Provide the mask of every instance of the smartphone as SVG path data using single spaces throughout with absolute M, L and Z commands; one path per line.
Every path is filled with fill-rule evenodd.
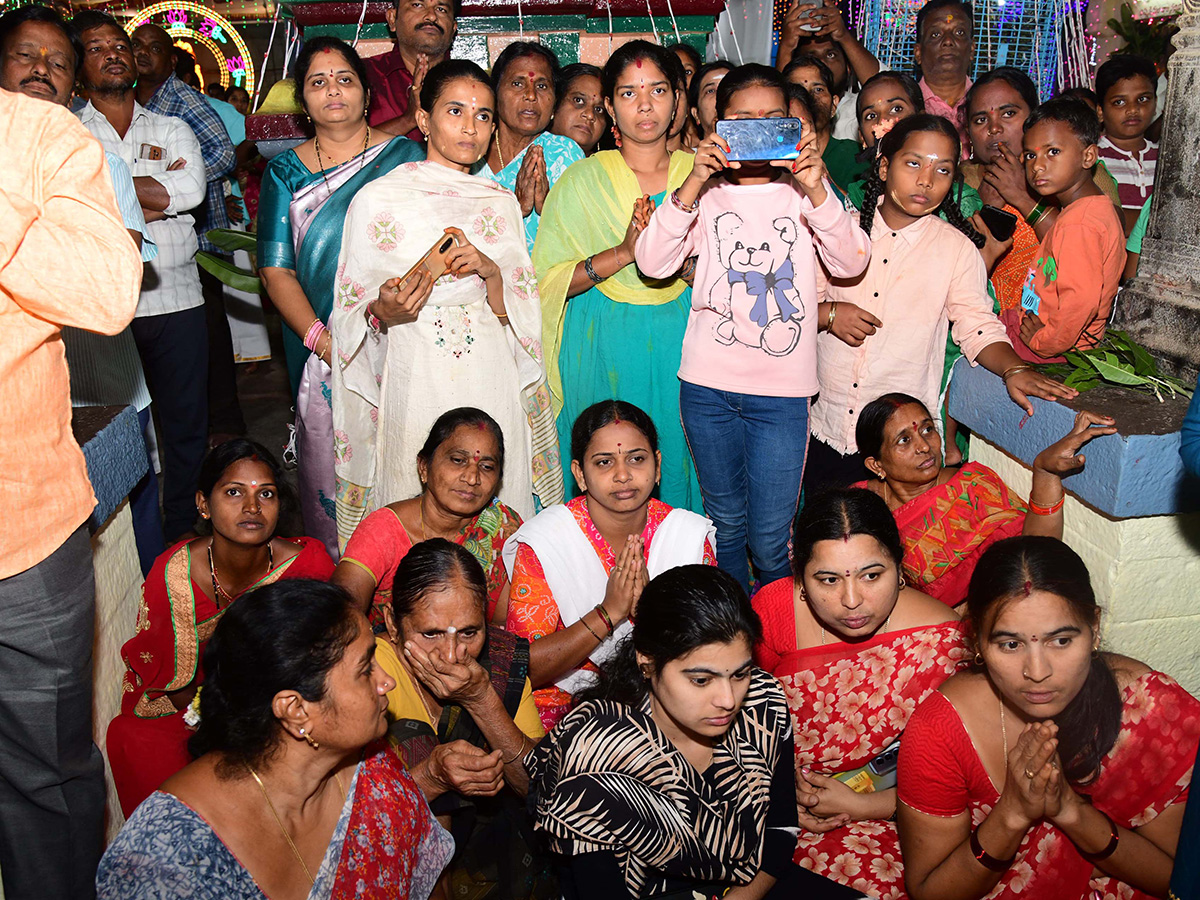
M 1017 216 L 1003 209 L 988 205 L 984 205 L 980 211 L 980 215 L 991 234 L 999 241 L 1007 241 L 1014 233 L 1018 223 Z
M 775 118 L 722 120 L 716 121 L 716 132 L 728 145 L 730 150 L 726 157 L 731 161 L 759 161 L 790 160 L 798 157 L 797 145 L 801 136 L 801 123 L 798 118 L 786 117 Z
M 798 27 L 802 30 L 813 32 L 820 30 L 821 26 L 817 23 L 812 21 L 812 13 L 818 8 L 819 4 L 816 6 L 807 6 L 803 9 L 801 9 L 797 17 Z M 797 0 L 797 2 L 804 2 L 804 0 Z
M 866 765 L 857 769 L 833 774 L 834 778 L 846 784 L 858 793 L 870 793 L 889 789 L 896 786 L 898 757 L 900 743 L 897 739 Z
M 406 282 L 423 268 L 429 272 L 435 282 L 448 271 L 445 259 L 448 252 L 457 243 L 454 234 L 443 234 L 435 243 L 405 274 L 401 280 L 402 284 Z

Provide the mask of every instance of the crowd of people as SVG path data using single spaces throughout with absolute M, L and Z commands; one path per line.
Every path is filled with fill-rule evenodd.
M 310 137 L 266 161 L 245 137 L 246 91 L 199 87 L 193 59 L 160 27 L 30 5 L 0 16 L 0 126 L 11 163 L 0 170 L 4 409 L 21 438 L 0 443 L 0 470 L 14 487 L 0 513 L 0 871 L 9 900 L 41 898 L 724 898 L 1166 898 L 1180 840 L 1200 841 L 1200 822 L 1183 820 L 1200 733 L 1200 703 L 1165 674 L 1101 647 L 1101 613 L 1086 565 L 1063 540 L 1063 478 L 1084 468 L 1087 443 L 1117 433 L 1113 419 L 1088 411 L 1034 459 L 1031 484 L 1015 485 L 970 457 L 969 434 L 945 412 L 955 366 L 989 369 L 1022 411 L 1078 394 L 1038 368 L 1102 341 L 1120 284 L 1134 274 L 1155 177 L 1155 64 L 1126 54 L 1100 65 L 1094 84 L 1042 101 L 1027 73 L 1004 65 L 972 78 L 976 28 L 969 2 L 928 0 L 917 15 L 913 76 L 881 69 L 832 4 L 794 3 L 784 21 L 776 66 L 703 59 L 692 47 L 628 40 L 602 66 L 566 65 L 538 41 L 509 42 L 488 71 L 451 55 L 458 9 L 453 0 L 399 0 L 386 11 L 395 49 L 367 59 L 333 36 L 306 40 L 291 72 Z M 104 762 L 92 742 L 93 572 L 85 523 L 95 498 L 70 426 L 71 405 L 133 406 L 162 482 L 150 471 L 128 499 L 145 582 L 104 751 L 126 824 L 103 849 Z M 261 319 L 195 259 L 213 228 L 253 230 L 263 294 L 279 317 L 295 419 L 295 476 L 246 431 L 234 366 L 270 355 Z M 717 121 L 798 118 L 800 141 L 775 161 L 736 158 Z

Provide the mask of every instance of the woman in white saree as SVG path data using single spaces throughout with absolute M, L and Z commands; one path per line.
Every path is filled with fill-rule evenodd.
M 333 312 L 335 347 L 333 388 L 337 521 L 342 546 L 366 513 L 421 492 L 414 460 L 424 436 L 438 416 L 448 408 L 469 405 L 487 411 L 502 427 L 509 458 L 499 498 L 526 518 L 535 511 L 535 497 L 543 505 L 561 502 L 563 491 L 555 432 L 542 360 L 540 303 L 535 273 L 525 244 L 520 207 L 511 191 L 467 172 L 487 153 L 495 119 L 493 92 L 482 69 L 466 61 L 447 61 L 431 69 L 422 86 L 418 125 L 428 138 L 427 161 L 405 164 L 364 187 L 352 201 L 343 232 Z M 453 234 L 457 244 L 446 254 L 447 273 L 435 281 L 425 269 L 402 284 L 401 278 L 443 234 Z

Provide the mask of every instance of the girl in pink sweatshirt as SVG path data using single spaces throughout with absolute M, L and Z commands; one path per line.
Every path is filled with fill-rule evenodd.
M 798 159 L 766 163 L 728 162 L 728 145 L 714 133 L 699 145 L 691 175 L 656 211 L 634 248 L 639 270 L 651 278 L 676 272 L 688 257 L 697 257 L 692 306 L 682 349 L 680 404 L 683 426 L 697 469 L 706 513 L 716 525 L 718 564 L 748 586 L 747 546 L 761 584 L 788 576 L 788 533 L 798 500 L 808 438 L 808 401 L 817 392 L 816 333 L 823 319 L 817 293 L 818 253 L 831 276 L 854 277 L 868 266 L 870 241 L 830 191 L 812 131 L 801 136 Z M 777 70 L 751 63 L 731 70 L 718 87 L 717 114 L 722 119 L 770 118 L 787 116 L 786 86 Z

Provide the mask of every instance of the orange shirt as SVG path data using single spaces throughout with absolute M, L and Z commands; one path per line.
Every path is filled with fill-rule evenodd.
M 0 579 L 23 572 L 50 556 L 87 518 L 95 504 L 82 453 L 72 435 L 68 373 L 60 330 L 65 325 L 115 335 L 131 321 L 138 299 L 142 268 L 141 256 L 125 228 L 117 208 L 103 149 L 65 107 L 0 90 L 0 144 L 5 151 L 0 173 L 0 433 Z
M 1020 305 L 1001 314 L 1015 350 L 1024 359 L 1035 362 L 1061 359 L 1060 354 L 1072 348 L 1090 349 L 1103 338 L 1126 259 L 1124 231 L 1116 210 L 1108 197 L 1101 194 L 1076 200 L 1065 208 L 1042 240 L 1027 274 Z M 1027 309 L 1036 313 L 1044 325 L 1027 345 L 1020 339 L 1020 325 Z

